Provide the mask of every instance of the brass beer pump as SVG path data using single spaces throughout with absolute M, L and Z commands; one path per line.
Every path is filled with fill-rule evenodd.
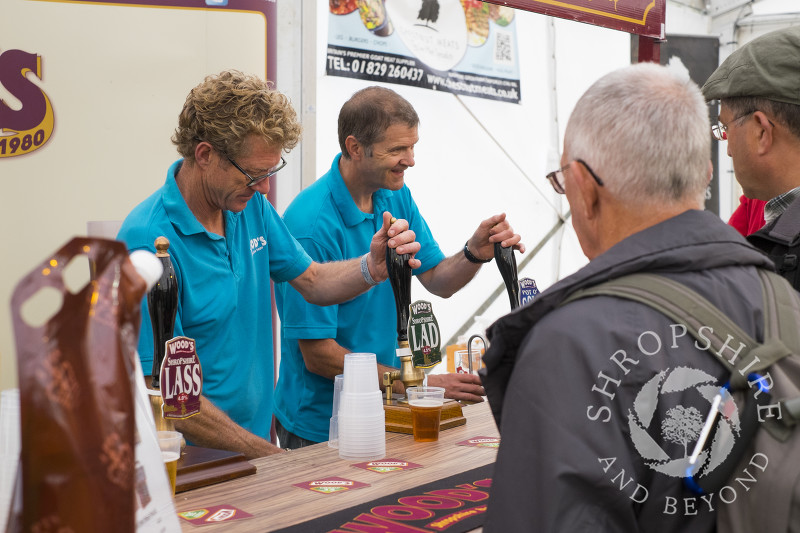
M 413 434 L 412 417 L 407 396 L 395 398 L 392 392 L 394 382 L 400 379 L 405 388 L 422 385 L 425 378 L 424 370 L 414 366 L 412 351 L 409 346 L 408 329 L 411 301 L 411 282 L 412 270 L 409 264 L 410 254 L 397 254 L 396 250 L 387 247 L 386 260 L 388 275 L 394 294 L 397 316 L 397 346 L 396 353 L 400 362 L 400 368 L 383 374 L 382 384 L 385 389 L 385 399 L 386 431 Z M 465 424 L 466 420 L 462 411 L 461 404 L 454 400 L 447 399 L 444 403 L 441 414 L 440 431 Z
M 412 353 L 409 347 L 407 328 L 411 301 L 410 293 L 412 270 L 409 264 L 410 256 L 406 254 L 398 254 L 395 249 L 387 247 L 386 254 L 386 262 L 389 280 L 393 290 L 395 300 L 397 319 L 398 348 L 396 352 L 400 362 L 400 369 L 384 373 L 382 383 L 385 388 L 386 394 L 385 404 L 390 405 L 392 401 L 392 388 L 394 381 L 399 380 L 407 387 L 422 385 L 425 376 L 423 370 L 413 366 Z

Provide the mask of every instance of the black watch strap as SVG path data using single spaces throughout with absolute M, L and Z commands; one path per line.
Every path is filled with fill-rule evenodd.
M 467 260 L 472 263 L 477 264 L 481 264 L 490 262 L 494 258 L 484 259 L 480 259 L 475 256 L 471 252 L 468 247 L 468 241 L 464 244 L 463 252 Z

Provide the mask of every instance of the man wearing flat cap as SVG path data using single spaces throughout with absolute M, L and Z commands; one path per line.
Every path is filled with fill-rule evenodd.
M 773 259 L 778 271 L 800 290 L 800 180 L 800 27 L 790 27 L 766 34 L 749 42 L 729 56 L 708 79 L 701 89 L 706 100 L 720 100 L 719 123 L 712 127 L 713 137 L 727 142 L 727 153 L 732 158 L 736 178 L 746 197 L 767 201 L 764 210 L 765 226 L 748 237 L 749 242 Z

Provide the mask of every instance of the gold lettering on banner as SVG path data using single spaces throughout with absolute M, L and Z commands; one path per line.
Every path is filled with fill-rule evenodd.
M 565 1 L 553 0 L 529 0 L 535 4 L 542 4 L 579 12 L 605 17 L 642 26 L 646 25 L 647 16 L 652 9 L 656 4 L 656 0 L 652 0 L 643 11 L 641 20 L 632 17 L 620 15 L 599 9 L 576 5 Z M 617 11 L 617 4 L 619 0 L 607 0 L 614 3 L 614 10 Z

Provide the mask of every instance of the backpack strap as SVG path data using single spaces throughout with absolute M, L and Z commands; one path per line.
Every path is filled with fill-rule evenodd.
M 759 357 L 759 361 L 748 366 L 752 361 L 744 356 L 761 345 L 706 299 L 685 285 L 660 275 L 643 273 L 638 273 L 625 276 L 591 287 L 577 291 L 564 300 L 563 305 L 580 298 L 602 295 L 630 299 L 647 305 L 657 310 L 677 323 L 684 324 L 691 335 L 701 343 L 709 343 L 717 360 L 731 372 L 731 388 L 741 388 L 745 386 L 748 373 L 757 372 L 766 368 L 782 356 Z
M 800 226 L 800 205 L 794 206 L 790 205 L 781 215 L 777 220 L 775 224 L 767 233 L 774 241 L 782 243 L 789 246 L 797 240 Z M 791 203 L 793 204 L 798 200 L 797 199 Z
M 800 296 L 784 278 L 778 274 L 764 270 L 758 270 L 759 276 L 762 285 L 765 319 L 765 339 L 772 345 L 771 354 L 776 355 L 780 353 L 791 354 L 800 354 Z M 780 400 L 783 426 L 790 428 L 800 423 L 800 397 Z M 765 353 L 764 357 L 770 356 Z
M 747 236 L 747 240 L 752 244 L 763 251 L 775 264 L 777 272 L 789 280 L 796 290 L 800 290 L 800 239 L 800 197 L 793 201 L 773 224 L 767 224 L 761 229 Z

